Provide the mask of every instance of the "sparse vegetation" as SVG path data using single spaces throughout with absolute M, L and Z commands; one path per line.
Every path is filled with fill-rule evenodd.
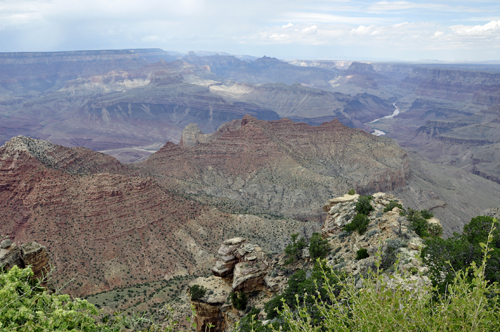
M 348 192 L 349 195 L 355 195 L 355 189 L 350 189 Z
M 307 244 L 306 240 L 301 237 L 299 240 L 299 233 L 294 233 L 296 234 L 292 234 L 291 238 L 292 242 L 285 248 L 285 254 L 287 254 L 288 258 L 285 264 L 289 264 L 294 262 L 295 260 L 300 258 L 302 254 L 302 250 L 306 248 Z

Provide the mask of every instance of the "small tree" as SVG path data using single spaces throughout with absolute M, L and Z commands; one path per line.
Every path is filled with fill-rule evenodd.
M 367 249 L 363 248 L 360 248 L 356 253 L 356 260 L 359 260 L 364 259 L 369 257 L 369 255 Z
M 238 309 L 239 310 L 245 310 L 248 302 L 248 299 L 245 293 L 241 292 L 231 292 L 230 295 L 231 302 L 234 308 Z
M 353 219 L 349 224 L 345 225 L 344 230 L 350 232 L 355 231 L 357 230 L 360 235 L 364 234 L 366 232 L 369 221 L 368 217 L 366 215 L 359 213 Z
M 284 251 L 288 256 L 288 260 L 284 263 L 288 264 L 293 263 L 296 259 L 300 259 L 302 252 L 303 249 L 306 248 L 307 244 L 304 238 L 302 238 L 298 239 L 299 235 L 299 233 L 294 233 L 296 234 L 292 234 L 291 239 L 292 239 L 292 243 L 287 246 Z
M 373 209 L 373 206 L 371 206 L 370 201 L 374 198 L 371 196 L 360 196 L 356 204 L 355 210 L 359 213 L 366 215 L 368 215 L 370 211 L 374 210 Z
M 327 240 L 322 238 L 322 234 L 318 233 L 313 233 L 310 242 L 309 253 L 311 258 L 315 259 L 320 258 L 325 258 L 328 252 L 329 247 L 328 242 Z
M 206 289 L 204 286 L 200 285 L 193 285 L 190 289 L 191 296 L 191 300 L 197 300 L 201 298 L 205 295 L 206 291 Z

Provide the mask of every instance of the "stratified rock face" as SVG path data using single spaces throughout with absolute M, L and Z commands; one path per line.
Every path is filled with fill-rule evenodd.
M 34 274 L 32 278 L 37 278 L 42 280 L 49 274 L 51 269 L 50 264 L 50 258 L 45 247 L 35 242 L 31 242 L 21 245 L 20 247 L 9 239 L 3 241 L 0 250 L 0 267 L 8 270 L 14 266 L 22 268 L 30 266 Z
M 0 199 L 2 206 L 0 215 L 1 233 L 20 243 L 35 241 L 47 247 L 56 270 L 54 277 L 56 282 L 64 283 L 73 278 L 78 278 L 78 283 L 69 284 L 68 291 L 72 294 L 81 296 L 126 285 L 161 279 L 166 275 L 173 276 L 211 267 L 214 261 L 213 255 L 208 254 L 209 249 L 219 244 L 219 233 L 236 220 L 231 216 L 173 195 L 161 188 L 151 179 L 112 174 L 123 167 L 113 158 L 85 149 L 69 149 L 46 142 L 27 138 L 16 137 L 0 148 Z M 23 255 L 36 270 L 46 259 L 43 249 L 29 246 L 21 251 L 6 249 L 11 257 L 9 261 L 14 262 Z M 221 228 L 214 224 L 225 225 Z
M 50 258 L 47 252 L 45 247 L 35 242 L 30 242 L 21 246 L 22 256 L 23 261 L 25 266 L 31 266 L 35 278 L 39 278 L 41 279 L 48 275 L 50 271 Z
M 285 119 L 277 121 L 262 121 L 246 115 L 241 121 L 241 126 L 225 127 L 213 134 L 215 138 L 193 146 L 176 145 L 170 142 L 140 165 L 148 171 L 164 177 L 179 179 L 179 184 L 189 193 L 201 193 L 238 201 L 246 206 L 274 213 L 299 216 L 320 215 L 322 206 L 318 203 L 353 188 L 362 193 L 391 190 L 405 185 L 410 176 L 407 154 L 390 139 L 376 137 L 360 130 L 349 128 L 335 120 L 315 127 Z M 196 138 L 188 141 L 195 142 Z
M 473 102 L 484 105 L 494 105 L 500 103 L 500 74 L 475 71 L 454 70 L 448 69 L 422 68 L 415 68 L 411 74 L 403 80 L 403 87 L 413 90 L 416 95 L 423 96 L 432 97 L 449 100 Z

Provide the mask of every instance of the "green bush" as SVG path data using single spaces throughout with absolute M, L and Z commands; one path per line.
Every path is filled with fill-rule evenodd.
M 429 223 L 428 228 L 428 232 L 431 237 L 441 237 L 443 232 L 443 231 L 442 227 L 438 224 L 434 223 Z
M 422 210 L 421 211 L 421 216 L 425 219 L 429 219 L 433 217 L 434 215 L 434 214 L 426 209 Z
M 356 260 L 361 260 L 369 257 L 369 255 L 367 249 L 363 248 L 360 248 L 356 253 Z
M 349 224 L 345 225 L 344 230 L 345 231 L 351 232 L 356 231 L 361 235 L 365 233 L 367 229 L 368 223 L 369 225 L 369 220 L 367 216 L 363 214 L 359 213 L 358 213 Z
M 272 319 L 278 316 L 278 311 L 283 309 L 283 303 L 293 309 L 297 308 L 298 302 L 302 305 L 306 304 L 310 308 L 315 302 L 315 293 L 323 301 L 328 301 L 327 287 L 337 293 L 341 291 L 337 286 L 344 275 L 338 274 L 334 274 L 332 270 L 328 267 L 325 260 L 315 264 L 311 272 L 309 278 L 307 272 L 303 270 L 299 270 L 289 278 L 287 286 L 282 294 L 276 296 L 265 304 L 264 308 L 267 315 L 267 319 Z M 315 312 L 311 312 L 317 319 Z
M 348 192 L 349 195 L 355 195 L 355 189 L 350 189 Z
M 488 237 L 495 221 L 492 217 L 484 216 L 479 216 L 472 218 L 470 222 L 464 226 L 464 230 L 462 234 L 455 234 L 446 240 L 436 237 L 425 241 L 425 247 L 422 251 L 421 256 L 424 263 L 429 266 L 429 273 L 432 281 L 440 293 L 446 292 L 446 287 L 456 276 L 457 271 L 463 271 L 474 262 L 477 265 L 481 263 L 481 244 L 488 242 Z M 491 282 L 500 282 L 500 236 L 499 232 L 496 228 L 491 234 L 491 250 L 487 258 L 485 268 L 485 278 Z
M 245 310 L 248 302 L 248 299 L 245 293 L 241 292 L 231 292 L 230 295 L 231 302 L 234 308 L 238 309 L 239 310 Z
M 206 292 L 206 288 L 204 286 L 200 285 L 193 285 L 190 289 L 191 296 L 191 300 L 197 300 L 205 296 Z
M 402 205 L 400 204 L 396 201 L 391 200 L 388 205 L 387 205 L 383 211 L 386 212 L 391 211 L 396 207 L 403 209 Z
M 422 217 L 420 212 L 416 210 L 409 208 L 408 209 L 406 214 L 410 224 L 410 228 L 416 232 L 421 238 L 429 237 L 430 235 L 428 231 L 428 228 L 429 224 L 427 220 Z
M 302 254 L 302 249 L 306 248 L 307 244 L 306 240 L 303 238 L 298 239 L 299 235 L 300 234 L 296 233 L 291 235 L 291 237 L 292 243 L 288 245 L 287 246 L 284 251 L 286 255 L 287 253 L 288 258 L 285 263 L 288 264 L 293 263 L 296 259 L 300 259 Z
M 370 203 L 370 201 L 374 198 L 371 196 L 359 196 L 357 203 L 356 201 L 356 205 L 355 209 L 358 213 L 366 215 L 370 214 L 368 213 L 373 210 L 373 208 Z
M 311 258 L 314 259 L 321 258 L 325 258 L 328 252 L 329 247 L 328 242 L 327 240 L 322 238 L 322 234 L 320 233 L 313 233 L 310 242 L 309 253 Z

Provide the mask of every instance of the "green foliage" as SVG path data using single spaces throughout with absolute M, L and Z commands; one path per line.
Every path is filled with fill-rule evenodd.
M 361 213 L 358 213 L 349 224 L 345 225 L 344 230 L 350 232 L 355 231 L 357 230 L 360 235 L 364 234 L 366 232 L 368 224 L 369 224 L 369 220 L 367 216 Z
M 288 256 L 288 260 L 284 263 L 288 264 L 293 263 L 296 259 L 300 259 L 302 252 L 303 249 L 306 248 L 307 244 L 306 240 L 303 238 L 298 239 L 299 235 L 298 233 L 294 233 L 296 234 L 292 234 L 291 239 L 292 239 L 292 243 L 287 246 L 284 251 Z
M 434 223 L 429 223 L 428 228 L 428 232 L 431 237 L 441 237 L 443 232 L 443 231 L 442 227 L 438 224 Z
M 373 208 L 370 203 L 370 201 L 374 198 L 371 196 L 359 196 L 358 200 L 356 203 L 355 210 L 360 214 L 368 215 L 371 210 L 372 212 Z
M 465 226 L 462 234 L 455 233 L 454 236 L 445 240 L 437 237 L 430 239 L 425 242 L 426 246 L 422 251 L 421 255 L 423 262 L 429 266 L 429 273 L 432 281 L 440 293 L 444 293 L 448 284 L 456 277 L 457 271 L 463 271 L 473 263 L 477 265 L 481 263 L 482 255 L 482 244 L 491 241 L 491 250 L 485 262 L 485 279 L 491 282 L 500 282 L 500 235 L 498 230 L 490 231 L 494 223 L 494 219 L 487 216 L 479 216 L 474 218 Z
M 424 219 L 429 219 L 433 217 L 434 215 L 434 214 L 426 209 L 420 211 L 421 215 Z
M 355 189 L 350 189 L 348 192 L 349 195 L 355 195 Z
M 265 311 L 267 315 L 267 319 L 272 319 L 277 317 L 277 312 L 283 309 L 283 303 L 294 310 L 300 304 L 305 306 L 313 310 L 312 306 L 315 302 L 315 296 L 317 296 L 323 301 L 328 301 L 328 294 L 325 286 L 337 292 L 341 291 L 336 286 L 344 276 L 333 273 L 331 269 L 327 266 L 326 261 L 317 262 L 311 272 L 307 272 L 303 270 L 298 271 L 289 278 L 287 286 L 282 294 L 276 296 L 265 304 Z M 317 319 L 317 314 L 310 312 Z
M 231 292 L 230 295 L 231 302 L 234 308 L 238 309 L 239 310 L 245 310 L 248 302 L 248 299 L 245 293 L 241 292 L 237 293 L 238 292 Z
M 29 278 L 34 274 L 30 268 L 22 269 L 15 266 L 7 272 L 0 272 L 0 331 L 117 331 L 121 330 L 127 323 L 122 319 L 113 319 L 106 325 L 98 323 L 97 318 L 99 311 L 91 304 L 85 300 L 77 299 L 72 299 L 68 296 L 55 293 L 50 293 L 36 280 Z
M 388 205 L 387 205 L 383 211 L 384 212 L 392 211 L 395 207 L 397 207 L 401 209 L 403 209 L 402 205 L 397 202 L 398 201 L 391 200 Z
M 411 229 L 415 231 L 421 238 L 429 237 L 430 235 L 428 231 L 428 228 L 429 224 L 427 220 L 423 218 L 422 217 L 420 212 L 416 210 L 409 208 L 407 211 L 407 219 L 409 220 Z
M 342 278 L 335 284 L 324 283 L 321 287 L 327 294 L 321 293 L 311 299 L 298 297 L 295 306 L 284 303 L 278 314 L 279 319 L 275 320 L 280 326 L 275 325 L 269 330 L 274 331 L 304 332 L 335 331 L 444 331 L 448 332 L 459 331 L 500 331 L 500 322 L 498 318 L 500 307 L 497 285 L 489 282 L 486 278 L 486 263 L 488 256 L 492 251 L 489 245 L 493 239 L 490 232 L 484 244 L 479 264 L 473 263 L 456 273 L 447 285 L 446 296 L 434 296 L 436 288 L 412 278 L 411 274 L 398 274 L 398 278 L 388 278 L 378 270 L 366 275 L 359 274 L 360 281 L 357 277 Z M 329 281 L 336 274 L 324 264 L 322 278 Z M 436 238 L 432 240 L 439 241 L 443 239 Z M 380 259 L 376 264 L 380 266 Z
M 256 308 L 252 308 L 248 314 L 244 317 L 239 322 L 236 330 L 239 332 L 263 332 L 272 331 L 270 325 L 264 326 L 262 322 L 257 319 L 257 315 L 258 315 L 260 311 Z
M 206 291 L 206 289 L 204 286 L 200 285 L 193 285 L 190 289 L 191 296 L 191 300 L 197 300 L 201 298 L 205 295 Z
M 320 233 L 313 233 L 310 242 L 309 253 L 311 258 L 315 259 L 320 258 L 325 258 L 328 252 L 329 247 L 328 242 L 327 240 L 322 238 L 322 234 Z
M 364 259 L 369 257 L 369 255 L 367 249 L 363 248 L 360 248 L 356 253 L 356 260 L 359 260 Z

